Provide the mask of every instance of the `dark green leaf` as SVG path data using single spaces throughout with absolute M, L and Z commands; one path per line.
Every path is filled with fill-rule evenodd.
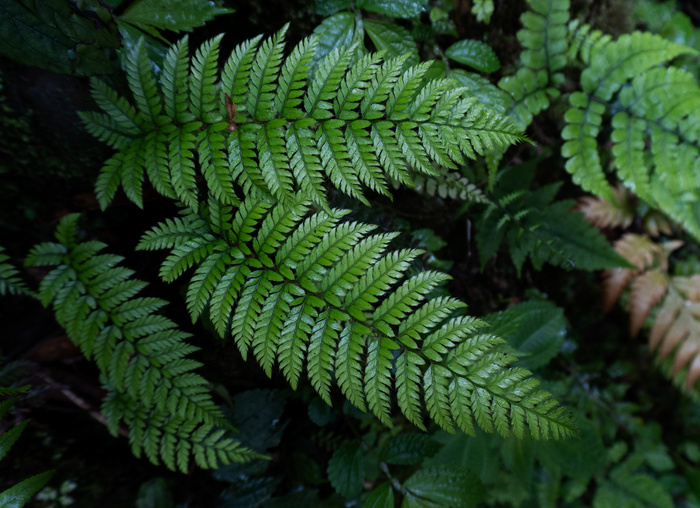
M 69 2 L 62 0 L 47 0 L 42 2 L 13 0 L 4 0 L 0 5 L 0 53 L 25 65 L 39 67 L 56 73 L 73 74 L 84 76 L 114 72 L 117 68 L 115 54 L 109 51 L 119 47 L 118 29 L 109 11 L 103 7 L 81 10 L 71 9 Z
M 428 0 L 357 0 L 356 6 L 371 11 L 399 18 L 407 19 L 416 17 L 426 10 L 428 4 Z
M 479 102 L 487 106 L 500 112 L 505 113 L 513 102 L 512 98 L 507 94 L 494 85 L 486 78 L 478 74 L 466 71 L 462 69 L 452 69 L 449 76 L 457 79 L 461 85 L 467 88 L 470 94 L 478 98 Z
M 449 58 L 483 72 L 496 72 L 500 67 L 500 63 L 498 58 L 490 46 L 483 42 L 475 40 L 466 39 L 457 42 L 452 45 L 446 50 L 446 54 Z
M 555 441 L 542 441 L 535 443 L 535 452 L 541 462 L 545 467 L 554 471 L 560 471 L 570 477 L 586 479 L 603 469 L 606 463 L 606 451 L 599 435 L 588 420 L 583 418 L 577 418 L 576 422 L 580 435 L 580 439 L 574 439 Z
M 220 7 L 208 0 L 137 0 L 128 7 L 121 17 L 122 20 L 157 36 L 153 29 L 167 30 L 175 32 L 190 31 L 219 15 L 233 13 L 233 9 Z
M 394 494 L 390 482 L 384 482 L 372 491 L 364 504 L 364 508 L 394 508 Z
M 419 248 L 423 248 L 429 251 L 434 252 L 438 251 L 447 245 L 447 242 L 439 236 L 437 236 L 433 230 L 429 228 L 423 228 L 412 231 L 411 235 L 415 243 L 415 247 Z
M 673 508 L 674 503 L 670 495 L 658 481 L 646 474 L 633 474 L 623 465 L 617 467 L 611 472 L 609 480 L 605 480 L 600 484 L 593 501 L 593 508 L 623 507 L 646 508 Z
M 524 355 L 516 355 L 520 358 L 516 365 L 532 370 L 547 364 L 559 351 L 566 335 L 566 324 L 563 311 L 552 303 L 547 301 L 529 301 L 509 308 L 482 318 L 491 324 L 490 332 L 506 339 L 511 346 L 519 351 Z
M 138 496 L 136 502 L 136 508 L 172 508 L 174 505 L 167 483 L 164 478 L 159 477 L 143 483 L 139 489 Z
M 315 397 L 310 403 L 308 407 L 308 414 L 310 419 L 317 425 L 322 427 L 333 421 L 335 417 L 334 414 L 333 409 L 319 397 Z
M 10 488 L 0 493 L 0 506 L 3 508 L 22 508 L 53 476 L 55 471 L 51 470 L 36 475 L 26 479 Z
M 323 20 L 321 24 L 314 29 L 314 33 L 318 35 L 318 45 L 314 60 L 318 64 L 325 56 L 336 48 L 349 47 L 352 43 L 355 37 L 355 18 L 353 13 L 347 12 L 341 12 Z
M 28 419 L 8 431 L 0 435 L 0 461 L 4 458 L 15 443 L 24 430 L 28 423 Z
M 244 477 L 236 484 L 228 488 L 221 496 L 221 508 L 256 508 L 265 504 L 266 501 L 270 499 L 282 479 L 279 477 L 276 478 L 263 476 L 264 477 Z
M 408 491 L 402 506 L 421 506 L 420 501 L 426 499 L 440 506 L 445 506 L 465 508 L 476 505 L 486 498 L 486 490 L 477 476 L 464 469 L 452 466 L 432 466 L 421 469 L 415 473 L 404 482 L 403 487 Z
M 232 412 L 238 432 L 237 437 L 250 447 L 258 451 L 263 451 L 279 445 L 284 430 L 288 422 L 282 420 L 282 414 L 287 400 L 276 390 L 257 389 L 244 392 L 234 397 Z
M 390 439 L 382 448 L 379 453 L 380 459 L 391 464 L 403 465 L 420 463 L 427 457 L 432 457 L 440 450 L 442 446 L 425 434 L 413 433 L 407 433 L 405 434 L 400 434 Z
M 361 442 L 355 440 L 343 443 L 330 460 L 327 471 L 329 480 L 336 491 L 343 496 L 347 498 L 353 498 L 357 496 L 361 493 L 365 476 L 363 455 Z
M 404 28 L 393 23 L 378 20 L 366 19 L 363 23 L 366 32 L 374 44 L 377 50 L 387 50 L 387 57 L 397 58 L 407 53 L 411 55 L 407 60 L 407 64 L 414 65 L 418 63 L 419 58 L 415 42 L 408 31 Z
M 332 15 L 340 11 L 348 8 L 350 4 L 350 0 L 316 0 L 316 13 L 322 16 L 327 17 Z

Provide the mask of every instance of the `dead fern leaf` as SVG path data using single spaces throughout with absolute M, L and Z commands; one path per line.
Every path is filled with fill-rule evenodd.
M 628 302 L 630 309 L 630 333 L 632 337 L 636 337 L 654 307 L 659 303 L 666 293 L 668 284 L 668 280 L 667 273 L 659 268 L 644 272 L 636 278 L 632 284 Z
M 654 259 L 659 253 L 658 245 L 653 242 L 646 236 L 629 233 L 614 243 L 614 247 L 617 252 L 638 269 L 624 268 L 616 268 L 603 272 L 603 278 L 602 304 L 604 313 L 610 311 L 632 279 L 654 263 Z
M 637 268 L 617 268 L 603 272 L 603 312 L 609 312 L 620 297 L 625 288 L 631 283 L 634 288 L 635 280 L 646 272 L 658 269 L 665 274 L 668 270 L 668 259 L 671 252 L 679 248 L 683 243 L 679 241 L 672 241 L 661 244 L 652 241 L 648 236 L 629 233 L 614 243 L 614 247 L 617 252 Z M 641 302 L 648 300 L 657 303 L 664 294 L 658 294 L 659 284 L 652 284 L 655 279 L 658 283 L 658 276 L 650 276 L 650 279 L 639 283 L 636 293 L 630 297 L 635 298 L 641 303 L 638 311 L 631 316 L 631 330 L 638 330 L 637 326 L 638 318 L 643 323 L 651 309 L 641 312 L 645 307 Z M 644 288 L 654 292 L 648 296 L 643 293 Z M 635 305 L 631 301 L 633 312 Z
M 584 197 L 579 200 L 578 210 L 582 212 L 587 220 L 594 226 L 600 228 L 613 228 L 618 227 L 627 228 L 632 224 L 635 215 L 631 200 L 633 194 L 620 183 L 612 189 L 615 200 L 613 201 L 594 196 Z
M 655 237 L 659 236 L 662 233 L 666 235 L 672 235 L 673 231 L 673 222 L 667 215 L 655 209 L 651 209 L 642 217 L 642 226 L 645 232 L 647 232 L 650 236 Z
M 686 390 L 690 390 L 700 377 L 700 275 L 695 275 L 691 277 L 673 277 L 670 282 L 667 295 L 657 314 L 650 334 L 649 343 L 650 350 L 657 352 L 658 359 L 662 361 L 675 352 L 670 373 L 676 378 L 687 367 L 684 383 Z

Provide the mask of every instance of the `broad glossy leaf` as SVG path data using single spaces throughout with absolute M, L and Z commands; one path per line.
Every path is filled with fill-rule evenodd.
M 356 3 L 357 7 L 399 18 L 407 19 L 416 17 L 426 10 L 428 4 L 428 0 L 358 0 Z
M 69 2 L 62 0 L 29 1 L 5 0 L 0 5 L 0 53 L 25 65 L 33 66 L 58 73 L 85 76 L 115 72 L 118 67 L 117 60 L 107 50 L 120 47 L 117 27 L 111 15 L 106 8 L 100 7 L 79 11 L 71 9 Z
M 475 40 L 466 39 L 457 42 L 450 46 L 446 51 L 446 55 L 451 59 L 471 67 L 482 72 L 496 72 L 500 67 L 500 63 L 498 57 L 488 44 Z
M 358 496 L 362 490 L 365 473 L 365 468 L 362 450 L 362 445 L 360 441 L 355 440 L 343 443 L 335 452 L 328 465 L 328 477 L 335 490 L 344 497 L 351 498 Z
M 406 480 L 403 486 L 407 491 L 401 508 L 411 508 L 424 506 L 423 500 L 428 500 L 440 506 L 445 506 L 465 508 L 476 505 L 486 497 L 486 490 L 477 476 L 467 470 L 451 466 L 431 466 L 419 470 Z
M 504 114 L 513 103 L 513 99 L 508 94 L 501 90 L 484 77 L 476 73 L 469 72 L 462 69 L 452 69 L 449 76 L 458 80 L 460 84 L 468 89 L 470 95 L 476 96 L 481 103 L 498 111 Z
M 321 24 L 314 29 L 314 33 L 318 35 L 318 45 L 314 60 L 318 64 L 325 56 L 336 48 L 349 47 L 352 43 L 355 37 L 356 31 L 354 14 L 349 12 L 341 12 L 323 20 Z
M 407 60 L 407 64 L 414 65 L 418 63 L 419 59 L 415 42 L 408 31 L 404 28 L 396 24 L 378 20 L 367 19 L 363 21 L 365 30 L 374 44 L 377 50 L 387 50 L 387 57 L 398 58 L 407 53 L 411 55 Z
M 559 351 L 566 335 L 566 324 L 563 311 L 551 302 L 530 301 L 510 307 L 506 310 L 482 318 L 492 325 L 488 332 L 505 338 L 512 347 L 524 354 L 517 356 L 521 359 L 514 364 L 531 370 L 547 364 Z
M 376 488 L 372 492 L 364 504 L 364 508 L 394 508 L 394 494 L 390 482 L 384 482 Z
M 337 13 L 342 10 L 347 9 L 350 5 L 350 0 L 315 0 L 315 9 L 316 13 L 322 16 L 327 17 Z
M 167 30 L 176 32 L 189 31 L 215 18 L 215 16 L 235 12 L 231 9 L 220 7 L 208 0 L 137 0 L 128 7 L 121 17 L 122 21 L 129 23 L 150 33 L 157 36 L 158 32 L 153 29 Z
M 434 456 L 443 446 L 425 434 L 415 433 L 398 434 L 388 441 L 382 448 L 379 453 L 380 459 L 390 464 L 404 465 L 421 463 L 425 458 Z

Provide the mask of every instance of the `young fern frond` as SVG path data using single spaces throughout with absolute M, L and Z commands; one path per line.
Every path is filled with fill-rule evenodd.
M 134 271 L 117 265 L 122 261 L 121 256 L 100 253 L 107 245 L 97 241 L 77 242 L 75 234 L 78 214 L 65 216 L 58 227 L 56 236 L 58 243 L 43 243 L 36 246 L 27 257 L 27 264 L 35 266 L 55 266 L 40 283 L 39 297 L 44 305 L 53 304 L 56 319 L 87 358 L 94 361 L 100 370 L 107 395 L 103 409 L 110 430 L 115 436 L 121 419 L 129 428 L 132 449 L 137 456 L 143 451 L 153 463 L 158 464 L 160 458 L 169 468 L 187 472 L 189 460 L 192 455 L 199 466 L 204 468 L 251 459 L 255 454 L 224 434 L 221 428 L 229 427 L 221 412 L 212 399 L 205 379 L 193 372 L 200 364 L 187 356 L 198 349 L 184 342 L 190 335 L 179 330 L 171 320 L 156 312 L 168 302 L 156 298 L 135 296 L 148 284 L 132 278 Z
M 187 38 L 172 46 L 166 56 L 158 88 L 142 43 L 127 56 L 129 83 L 135 106 L 99 80 L 93 81 L 93 96 L 105 114 L 81 113 L 89 131 L 119 150 L 103 167 L 95 188 L 101 207 L 107 206 L 121 184 L 130 200 L 142 207 L 142 184 L 146 177 L 163 196 L 174 197 L 194 208 L 210 194 L 223 203 L 238 205 L 243 195 L 279 201 L 292 200 L 298 193 L 327 209 L 325 178 L 343 192 L 365 202 L 364 187 L 390 196 L 386 177 L 411 185 L 408 170 L 435 176 L 434 163 L 453 168 L 467 159 L 506 147 L 522 139 L 520 130 L 505 118 L 494 114 L 450 79 L 425 80 L 426 65 L 408 66 L 404 58 L 386 59 L 382 53 L 358 57 L 354 47 L 331 51 L 308 78 L 317 44 L 316 38 L 305 39 L 284 58 L 284 29 L 268 40 L 253 39 L 234 48 L 220 75 L 216 67 L 221 36 L 204 43 L 189 62 Z
M 528 371 L 507 366 L 514 358 L 501 350 L 502 339 L 483 333 L 481 321 L 455 313 L 465 305 L 452 298 L 430 299 L 430 292 L 448 276 L 433 271 L 406 277 L 411 260 L 421 252 L 411 249 L 396 251 L 387 250 L 393 234 L 371 234 L 372 227 L 360 223 L 340 221 L 346 211 L 332 210 L 310 213 L 311 202 L 296 201 L 274 204 L 248 199 L 237 209 L 213 200 L 181 218 L 164 222 L 144 235 L 138 249 L 170 249 L 160 273 L 169 281 L 182 275 L 186 269 L 195 269 L 188 286 L 188 305 L 194 318 L 206 311 L 222 339 L 231 336 L 244 358 L 251 353 L 269 376 L 276 363 L 292 387 L 296 387 L 304 371 L 318 394 L 329 404 L 332 382 L 358 408 L 371 411 L 381 421 L 390 426 L 394 393 L 400 410 L 414 424 L 424 429 L 423 412 L 446 430 L 462 429 L 473 434 L 475 426 L 504 435 L 523 436 L 527 427 L 535 438 L 563 437 L 575 434 L 571 420 Z

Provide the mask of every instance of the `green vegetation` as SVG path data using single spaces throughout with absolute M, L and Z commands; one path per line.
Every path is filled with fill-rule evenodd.
M 80 169 L 38 145 L 24 152 L 31 161 L 51 160 L 41 177 L 55 184 L 47 201 L 30 193 L 22 196 L 26 233 L 0 247 L 0 293 L 11 306 L 2 315 L 17 333 L 0 365 L 1 413 L 10 424 L 0 428 L 0 459 L 23 430 L 21 461 L 0 463 L 11 472 L 3 497 L 19 491 L 18 506 L 58 502 L 112 506 L 356 506 L 377 507 L 552 506 L 700 506 L 700 444 L 696 440 L 700 369 L 700 141 L 699 31 L 674 2 L 640 2 L 616 25 L 603 15 L 627 3 L 609 0 L 594 9 L 564 0 L 527 0 L 517 24 L 491 0 L 465 4 L 444 0 L 319 0 L 299 28 L 290 23 L 307 12 L 290 4 L 273 33 L 234 38 L 215 20 L 257 19 L 247 4 L 149 0 L 97 7 L 58 0 L 54 17 L 33 1 L 5 0 L 0 32 L 4 55 L 25 63 L 80 80 L 83 96 L 70 111 L 94 139 Z M 0 126 L 13 151 L 35 135 L 35 121 L 20 118 L 16 76 L 24 72 L 8 60 L 0 104 L 9 116 Z M 96 434 L 124 480 L 120 491 L 109 493 L 106 479 L 71 476 L 90 459 L 71 452 L 70 447 Z M 52 324 L 29 339 L 19 328 L 44 307 Z M 51 424 L 52 398 L 83 419 Z M 629 312 L 630 336 L 648 335 L 651 355 L 629 338 L 619 304 Z M 28 477 L 46 466 L 52 456 L 57 477 L 42 494 L 29 501 L 54 472 Z M 89 388 L 73 383 L 63 368 L 68 358 Z M 81 199 L 66 200 L 59 192 L 76 185 Z M 18 175 L 8 181 L 8 189 L 27 189 Z M 25 413 L 46 424 L 29 430 Z M 45 337 L 69 352 L 49 351 Z M 42 209 L 58 216 L 36 221 Z

